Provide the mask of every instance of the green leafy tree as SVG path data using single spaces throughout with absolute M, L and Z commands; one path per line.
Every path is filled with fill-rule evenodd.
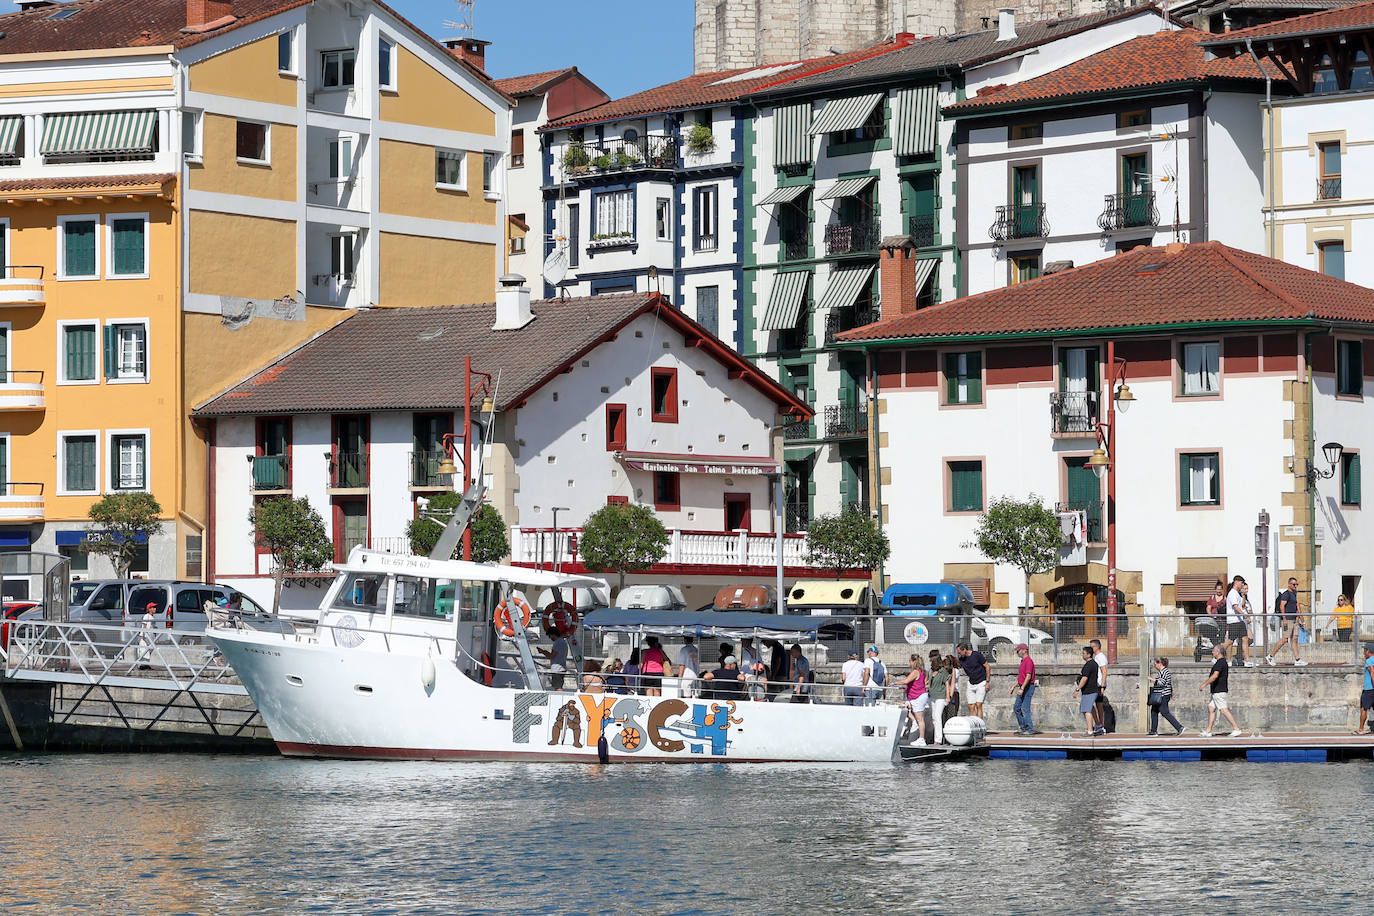
M 334 559 L 334 546 L 326 531 L 322 518 L 306 498 L 279 497 L 255 503 L 249 514 L 249 523 L 254 527 L 256 544 L 270 553 L 274 563 L 274 583 L 273 615 L 279 614 L 281 592 L 285 574 L 319 571 Z
M 108 558 L 116 569 L 117 577 L 127 578 L 131 567 L 140 549 L 160 528 L 161 505 L 150 493 L 136 492 L 121 492 L 109 494 L 91 506 L 87 514 L 97 527 L 88 531 L 85 546 L 87 552 Z
M 974 547 L 994 562 L 1014 566 L 1023 572 L 1025 601 L 1024 605 L 1029 613 L 1030 579 L 1032 575 L 1047 572 L 1057 566 L 1062 538 L 1057 517 L 1034 493 L 1025 500 L 1003 497 L 992 500 L 985 512 L 979 517 L 974 540 L 964 545 Z
M 433 549 L 454 511 L 461 503 L 461 495 L 455 492 L 441 492 L 430 498 L 420 516 L 408 524 L 406 531 L 413 553 L 427 557 Z M 496 563 L 510 554 L 510 548 L 506 526 L 500 512 L 492 505 L 482 505 L 474 515 L 469 525 L 471 540 L 471 560 L 481 563 Z M 462 558 L 461 541 L 453 553 L 452 559 Z
M 617 572 L 619 579 L 619 589 L 625 588 L 625 572 L 646 569 L 666 555 L 670 535 L 650 509 L 639 505 L 607 505 L 593 513 L 584 524 L 579 546 L 579 553 L 585 565 L 592 570 Z
M 851 508 L 837 515 L 820 515 L 811 520 L 807 532 L 807 564 L 835 570 L 836 578 L 845 570 L 859 569 L 871 572 L 890 557 L 890 542 L 878 523 L 865 513 Z

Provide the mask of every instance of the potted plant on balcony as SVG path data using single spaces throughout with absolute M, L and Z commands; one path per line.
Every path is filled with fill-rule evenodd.
M 610 169 L 613 163 L 613 160 L 610 154 L 604 153 L 591 160 L 591 166 L 596 169 L 602 171 Z
M 706 156 L 715 150 L 716 146 L 715 136 L 711 128 L 703 124 L 694 124 L 688 134 L 686 143 L 689 154 L 696 156 Z
M 563 163 L 565 171 L 570 174 L 580 174 L 585 172 L 590 164 L 591 158 L 583 143 L 578 142 L 570 145 L 563 155 Z
M 640 157 L 633 150 L 623 149 L 616 153 L 614 159 L 614 166 L 621 168 L 628 168 L 640 164 Z

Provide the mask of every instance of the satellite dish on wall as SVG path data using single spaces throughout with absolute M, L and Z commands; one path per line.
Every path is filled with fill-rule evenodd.
M 565 279 L 568 268 L 568 256 L 566 248 L 560 247 L 552 251 L 545 260 L 542 267 L 542 276 L 547 283 L 552 286 L 557 286 Z

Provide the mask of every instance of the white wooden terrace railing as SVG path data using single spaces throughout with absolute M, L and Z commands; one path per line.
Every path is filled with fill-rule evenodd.
M 771 533 L 750 532 L 746 530 L 726 531 L 703 531 L 668 529 L 670 539 L 667 552 L 660 562 L 664 564 L 683 565 L 773 567 L 776 563 L 776 536 Z M 560 556 L 563 561 L 575 561 L 583 529 L 575 527 L 559 528 L 555 534 L 551 528 L 528 528 L 513 526 L 511 530 L 512 563 L 551 563 Z M 783 560 L 786 567 L 807 566 L 806 559 L 805 533 L 790 533 L 783 536 Z

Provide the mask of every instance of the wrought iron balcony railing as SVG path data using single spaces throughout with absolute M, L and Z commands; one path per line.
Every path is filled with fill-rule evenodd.
M 1147 191 L 1138 193 L 1106 195 L 1104 210 L 1098 219 L 1098 225 L 1104 231 L 1141 227 L 1155 227 L 1159 221 L 1159 214 L 1155 204 L 1155 191 Z
M 994 224 L 990 227 L 989 234 L 994 241 L 1006 241 L 1011 239 L 1032 238 L 1043 238 L 1049 235 L 1050 227 L 1045 215 L 1045 203 L 1023 205 L 1007 205 L 997 207 L 997 215 Z
M 265 455 L 263 456 L 252 456 L 252 489 L 259 491 L 285 490 L 290 488 L 290 457 L 283 455 Z
M 1326 200 L 1331 199 L 1340 199 L 1342 196 L 1342 180 L 1340 176 L 1322 177 L 1318 179 L 1318 199 Z
M 1099 397 L 1097 392 L 1088 391 L 1084 392 L 1051 392 L 1050 397 L 1050 407 L 1053 434 L 1094 434 L 1098 428 L 1099 408 Z
M 563 163 L 568 175 L 574 175 L 646 169 L 674 169 L 677 163 L 677 140 L 667 135 L 651 134 L 631 140 L 620 138 L 593 143 L 574 144 L 564 152 Z
M 936 217 L 931 213 L 930 215 L 913 215 L 908 217 L 908 234 L 918 247 L 932 247 L 939 243 L 936 231 Z
M 806 440 L 815 438 L 815 425 L 813 420 L 807 419 L 790 418 L 783 427 L 782 432 L 784 440 Z
M 451 487 L 454 480 L 453 475 L 441 475 L 437 473 L 439 465 L 444 461 L 445 453 L 441 450 L 430 451 L 426 450 L 416 450 L 411 452 L 411 486 L 420 487 Z
M 807 503 L 789 502 L 785 504 L 785 515 L 786 531 L 791 532 L 803 531 L 808 528 L 810 520 L 810 507 Z
M 840 255 L 876 251 L 880 241 L 880 234 L 877 221 L 871 219 L 853 223 L 840 223 L 827 226 L 825 230 L 826 255 Z
M 806 259 L 809 255 L 808 237 L 804 231 L 783 234 L 780 241 L 781 255 L 781 260 L 788 261 Z
M 879 316 L 877 310 L 852 307 L 830 309 L 827 313 L 825 321 L 825 344 L 832 344 L 839 333 L 870 324 L 878 320 Z
M 824 429 L 826 438 L 849 438 L 866 436 L 868 431 L 868 415 L 865 407 L 852 405 L 827 405 L 824 410 Z
M 359 489 L 369 487 L 368 465 L 368 457 L 367 453 L 337 452 L 330 459 L 330 487 L 337 489 Z

